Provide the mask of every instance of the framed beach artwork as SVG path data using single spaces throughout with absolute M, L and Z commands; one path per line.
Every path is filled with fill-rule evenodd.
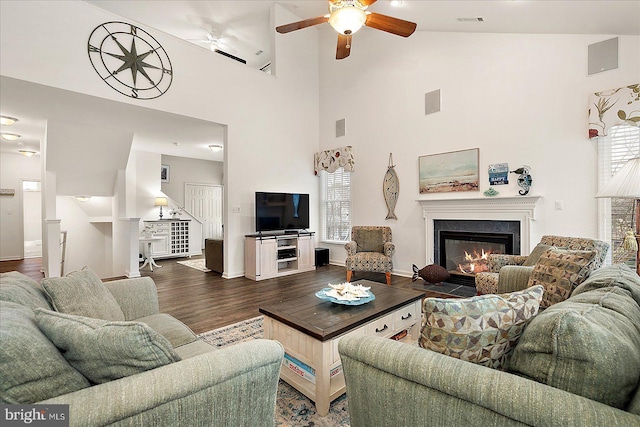
M 419 194 L 450 192 L 479 191 L 479 148 L 472 149 L 422 156 L 419 157 Z
M 161 165 L 161 182 L 165 183 L 169 183 L 170 181 L 170 170 L 169 165 Z

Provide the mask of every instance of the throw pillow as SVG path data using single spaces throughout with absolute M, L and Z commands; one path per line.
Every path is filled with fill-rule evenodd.
M 10 301 L 27 307 L 34 311 L 37 308 L 43 308 L 50 309 L 51 307 L 41 287 L 37 282 L 21 273 L 13 270 L 12 272 L 0 273 L 0 300 L 5 301 Z
M 535 266 L 539 259 L 542 255 L 544 253 L 549 249 L 554 248 L 553 246 L 539 243 L 533 250 L 527 258 L 522 265 L 525 266 Z
M 423 303 L 423 319 L 419 343 L 421 347 L 463 360 L 494 368 L 502 368 L 512 349 L 517 342 L 527 322 L 538 313 L 539 306 L 543 292 L 542 286 L 535 286 L 521 291 L 499 295 L 483 295 L 465 299 L 426 298 Z
M 614 285 L 610 287 L 596 289 L 576 295 L 561 303 L 553 305 L 542 312 L 531 321 L 523 333 L 509 362 L 509 371 L 531 378 L 538 382 L 598 401 L 617 408 L 630 410 L 629 405 L 638 386 L 640 375 L 640 307 L 628 290 Z M 636 279 L 636 287 L 640 287 L 640 279 Z
M 541 304 L 541 308 L 546 308 L 556 303 L 566 300 L 571 294 L 574 288 L 584 281 L 588 276 L 593 266 L 593 263 L 597 255 L 597 251 L 571 250 L 552 248 L 543 253 L 534 267 L 528 282 L 528 286 L 542 285 L 545 290 Z
M 43 279 L 41 284 L 54 309 L 59 312 L 107 320 L 124 321 L 125 317 L 122 310 L 113 296 L 97 275 L 90 268 L 86 267 L 79 271 L 72 272 L 64 277 Z
M 82 389 L 90 386 L 89 381 L 68 363 L 60 352 L 54 345 L 40 330 L 36 324 L 34 314 L 29 308 L 13 302 L 0 301 L 0 404 L 30 404 Z
M 384 246 L 382 230 L 378 229 L 374 229 L 372 230 L 358 230 L 356 239 L 357 245 L 357 252 L 377 252 L 384 253 Z
M 133 322 L 107 321 L 60 313 L 48 310 L 36 309 L 36 322 L 44 333 L 61 351 L 67 361 L 93 383 L 102 383 L 136 374 L 180 360 L 168 340 L 143 323 Z

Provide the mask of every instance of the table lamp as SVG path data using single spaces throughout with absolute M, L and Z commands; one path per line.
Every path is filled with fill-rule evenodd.
M 168 206 L 168 202 L 166 197 L 156 197 L 155 200 L 155 206 L 158 207 L 159 205 L 160 209 L 159 213 L 159 217 L 161 220 L 163 216 L 162 209 L 163 206 Z
M 628 250 L 636 250 L 636 272 L 640 276 L 640 157 L 636 157 L 628 161 L 619 172 L 614 175 L 609 183 L 605 185 L 603 189 L 597 193 L 596 198 L 629 198 L 634 199 L 635 233 L 632 231 L 628 232 L 623 243 L 623 247 Z

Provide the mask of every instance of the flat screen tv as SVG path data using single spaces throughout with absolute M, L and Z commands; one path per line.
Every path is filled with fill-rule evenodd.
M 290 231 L 301 230 L 309 228 L 309 194 L 276 193 L 274 192 L 255 192 L 256 219 L 256 232 L 275 231 Z

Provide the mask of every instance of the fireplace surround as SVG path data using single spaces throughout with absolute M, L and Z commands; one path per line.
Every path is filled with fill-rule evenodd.
M 522 196 L 516 197 L 434 199 L 423 198 L 418 200 L 422 207 L 425 224 L 425 241 L 426 265 L 439 262 L 440 248 L 439 240 L 436 240 L 436 228 L 444 224 L 458 221 L 467 225 L 476 224 L 463 231 L 482 233 L 486 231 L 484 227 L 498 223 L 508 224 L 505 232 L 501 227 L 488 231 L 492 233 L 514 234 L 512 252 L 528 255 L 530 251 L 537 203 L 541 200 L 541 196 Z

